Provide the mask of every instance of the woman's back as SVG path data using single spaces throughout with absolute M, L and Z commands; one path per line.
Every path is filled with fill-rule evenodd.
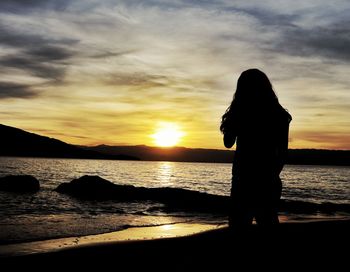
M 224 135 L 224 146 L 230 149 L 236 142 L 236 150 L 233 163 L 232 176 L 230 225 L 243 226 L 251 224 L 254 216 L 258 224 L 266 226 L 278 223 L 277 207 L 281 195 L 282 185 L 279 175 L 284 165 L 288 148 L 288 133 L 291 116 L 280 104 L 269 80 L 264 73 L 256 69 L 250 69 L 242 73 L 238 80 L 234 98 L 222 118 L 220 129 Z
M 290 118 L 288 113 L 283 108 L 273 110 L 256 112 L 253 114 L 249 114 L 242 116 L 236 129 L 236 151 L 233 166 L 233 173 L 234 177 L 263 176 L 279 175 L 281 168 L 285 162 L 285 158 L 288 140 L 288 130 Z

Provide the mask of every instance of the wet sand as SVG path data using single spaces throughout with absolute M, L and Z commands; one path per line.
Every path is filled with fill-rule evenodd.
M 138 242 L 157 239 L 183 237 L 204 232 L 210 230 L 214 230 L 227 227 L 227 225 L 199 224 L 190 223 L 176 223 L 157 226 L 141 227 L 133 227 L 118 231 L 94 235 L 80 236 L 64 238 L 51 239 L 40 241 L 17 243 L 6 245 L 0 245 L 0 257 L 15 257 L 38 254 L 49 254 L 70 249 L 75 251 L 81 248 L 98 246 L 101 247 L 111 244 L 118 245 L 119 243 Z
M 124 267 L 128 268 L 119 271 L 127 271 L 134 268 L 140 268 L 147 271 L 151 269 L 172 270 L 194 270 L 212 268 L 230 270 L 225 268 L 242 266 L 248 269 L 257 267 L 276 268 L 278 263 L 290 268 L 313 267 L 321 267 L 341 268 L 348 264 L 348 253 L 350 222 L 349 218 L 344 220 L 309 221 L 294 223 L 290 222 L 281 224 L 272 231 L 261 230 L 256 225 L 242 232 L 233 232 L 224 226 L 214 226 L 208 227 L 198 224 L 178 224 L 159 227 L 129 229 L 124 232 L 120 231 L 116 233 L 104 234 L 89 238 L 83 237 L 75 245 L 57 248 L 61 241 L 51 248 L 40 251 L 23 254 L 3 254 L 1 259 L 3 263 L 8 262 L 13 265 L 26 263 L 28 267 L 45 262 L 55 263 L 59 267 L 69 263 L 75 266 L 86 267 L 98 264 L 102 267 L 114 266 L 119 268 Z M 127 240 L 132 232 L 136 235 L 133 240 Z M 54 244 L 53 240 L 48 240 L 46 244 Z

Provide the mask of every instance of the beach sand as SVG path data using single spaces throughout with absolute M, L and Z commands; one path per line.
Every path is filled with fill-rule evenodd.
M 94 235 L 71 237 L 65 238 L 51 239 L 40 241 L 17 243 L 6 245 L 0 245 L 0 257 L 16 257 L 28 255 L 51 253 L 64 250 L 70 249 L 74 251 L 86 247 L 105 246 L 109 244 L 122 244 L 130 242 L 138 242 L 157 239 L 183 237 L 204 232 L 209 230 L 213 230 L 228 227 L 224 225 L 202 224 L 190 223 L 176 223 L 157 226 L 141 227 L 133 227 L 118 231 Z
M 243 232 L 233 232 L 225 226 L 221 226 L 197 224 L 177 224 L 154 227 L 134 228 L 112 233 L 82 237 L 76 237 L 13 245 L 1 246 L 0 253 L 2 263 L 9 263 L 13 266 L 25 263 L 29 267 L 47 261 L 58 266 L 64 266 L 68 264 L 83 267 L 87 267 L 98 264 L 105 267 L 112 265 L 119 268 L 124 267 L 128 268 L 119 271 L 127 271 L 134 268 L 146 270 L 172 270 L 183 271 L 213 268 L 221 270 L 232 267 L 241 267 L 246 268 L 237 271 L 243 271 L 258 267 L 277 268 L 281 264 L 290 268 L 304 267 L 308 266 L 324 268 L 327 266 L 333 269 L 344 267 L 348 265 L 348 253 L 350 219 L 341 220 L 319 220 L 281 223 L 274 231 L 264 231 L 254 225 Z

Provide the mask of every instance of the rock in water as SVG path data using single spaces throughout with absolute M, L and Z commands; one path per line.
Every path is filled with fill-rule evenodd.
M 229 197 L 225 196 L 213 195 L 202 192 L 179 188 L 153 188 L 137 187 L 130 185 L 121 185 L 115 184 L 98 176 L 90 176 L 86 175 L 67 183 L 60 184 L 55 190 L 60 193 L 67 194 L 77 198 L 91 200 L 111 200 L 127 202 L 150 201 L 164 203 L 169 210 L 181 210 L 212 211 L 225 212 L 229 206 Z
M 54 190 L 60 193 L 67 194 L 75 197 L 87 199 L 124 199 L 127 197 L 129 190 L 133 191 L 134 186 L 120 185 L 116 185 L 109 181 L 102 178 L 98 176 L 90 176 L 86 175 L 74 180 L 69 183 L 62 183 Z
M 17 192 L 22 193 L 33 192 L 37 192 L 40 188 L 40 184 L 38 180 L 34 177 L 30 175 L 8 175 L 10 176 L 1 177 L 0 180 L 0 190 L 2 191 Z

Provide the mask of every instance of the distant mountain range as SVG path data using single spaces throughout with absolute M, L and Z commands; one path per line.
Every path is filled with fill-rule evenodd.
M 196 162 L 215 162 L 219 163 L 232 162 L 234 151 L 230 150 L 204 149 L 195 148 L 175 147 L 163 148 L 165 147 L 152 147 L 143 145 L 131 146 L 118 146 L 98 145 L 100 146 L 88 147 L 83 147 L 87 150 L 90 150 L 112 155 L 115 154 L 126 154 L 140 158 L 140 160 L 153 161 L 161 161 Z
M 115 154 L 126 154 L 140 158 L 140 160 L 153 161 L 173 161 L 196 162 L 206 162 L 231 163 L 234 156 L 234 151 L 230 150 L 202 149 L 196 149 L 180 147 L 167 148 L 151 147 L 143 145 L 133 146 L 115 146 L 100 145 L 92 147 L 83 147 L 86 149 L 112 155 Z M 329 165 L 350 166 L 350 151 L 330 150 L 304 149 L 289 149 L 288 153 L 287 164 L 323 165 Z
M 20 129 L 0 124 L 0 156 L 16 156 L 25 157 L 68 158 L 95 159 L 107 159 L 130 160 L 139 159 L 131 156 L 120 154 L 104 154 L 97 151 L 83 149 L 56 139 L 38 135 L 33 133 L 30 133 Z
M 204 162 L 231 163 L 235 152 L 231 150 L 225 150 L 175 147 L 169 148 L 151 147 L 143 145 L 131 146 L 116 146 L 100 145 L 91 147 L 71 145 L 56 139 L 38 135 L 21 130 L 20 129 L 0 124 L 0 156 L 44 157 L 51 158 L 55 157 L 60 158 L 102 159 L 129 160 L 162 161 Z M 343 151 L 337 150 L 296 149 L 289 149 L 287 164 L 324 165 L 331 165 L 350 166 L 350 150 Z

